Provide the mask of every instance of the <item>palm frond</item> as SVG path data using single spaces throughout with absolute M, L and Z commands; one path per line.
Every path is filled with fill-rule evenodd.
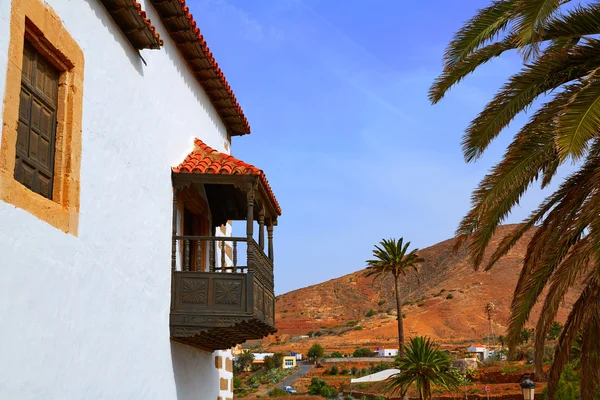
M 600 32 L 600 26 L 597 24 L 600 17 L 600 4 L 595 2 L 585 6 L 578 5 L 568 12 L 553 18 L 543 27 L 544 32 L 542 36 L 542 40 L 572 39 L 599 34 Z
M 597 277 L 592 274 L 580 296 L 573 306 L 557 344 L 554 355 L 554 359 L 549 371 L 548 378 L 548 390 L 547 394 L 548 398 L 553 398 L 556 392 L 558 383 L 563 369 L 569 358 L 571 351 L 571 344 L 577 336 L 579 331 L 586 322 L 589 317 L 589 311 L 594 305 L 599 295 L 599 289 Z
M 518 204 L 519 200 L 547 163 L 551 162 L 554 155 L 553 146 L 552 126 L 548 122 L 550 118 L 545 112 L 539 111 L 532 119 L 517 135 L 516 139 L 509 147 L 502 161 L 494 167 L 490 173 L 484 178 L 472 195 L 472 207 L 468 214 L 462 220 L 457 231 L 457 235 L 472 239 L 469 245 L 469 253 L 476 270 L 483 259 L 484 252 L 496 228 L 508 214 L 514 205 Z M 550 104 L 543 108 L 548 109 L 554 105 Z
M 600 5 L 595 3 L 585 7 L 579 6 L 565 14 L 555 17 L 548 21 L 539 40 L 533 42 L 541 44 L 550 41 L 555 50 L 568 50 L 577 45 L 582 37 L 600 34 L 600 27 L 597 22 L 600 18 Z M 435 81 L 429 91 L 429 100 L 434 104 L 440 101 L 451 87 L 455 85 L 482 65 L 508 51 L 519 47 L 519 42 L 516 34 L 509 34 L 506 38 L 494 43 L 487 44 L 467 53 L 456 62 L 447 64 L 444 68 L 442 73 Z
M 434 104 L 440 101 L 451 87 L 452 87 L 461 81 L 467 76 L 476 70 L 477 68 L 507 51 L 516 48 L 513 37 L 509 37 L 499 42 L 493 43 L 475 51 L 459 62 L 449 67 L 444 68 L 442 73 L 435 81 L 429 91 L 429 100 Z
M 495 1 L 489 6 L 478 11 L 474 17 L 465 23 L 463 27 L 457 32 L 445 52 L 444 59 L 446 66 L 451 66 L 461 61 L 472 52 L 493 39 L 507 28 L 512 18 L 517 7 L 518 0 L 502 0 Z
M 570 253 L 564 261 L 557 269 L 551 279 L 550 286 L 537 322 L 535 330 L 535 339 L 534 362 L 536 374 L 542 374 L 543 356 L 543 352 L 546 339 L 550 328 L 556 317 L 560 304 L 563 300 L 566 293 L 576 283 L 577 279 L 589 269 L 593 250 L 590 242 L 589 237 L 585 237 L 572 248 Z
M 588 148 L 589 140 L 598 134 L 600 123 L 600 80 L 596 77 L 593 77 L 581 83 L 575 84 L 568 89 L 572 96 L 570 100 L 562 109 L 558 117 L 558 133 L 556 141 L 559 156 L 564 159 L 570 156 L 576 161 L 583 156 Z
M 491 142 L 517 115 L 531 105 L 535 99 L 548 91 L 558 88 L 562 85 L 583 77 L 589 74 L 597 68 L 600 61 L 600 42 L 593 40 L 572 48 L 567 51 L 551 46 L 545 50 L 544 54 L 532 64 L 525 67 L 520 73 L 513 75 L 495 97 L 473 121 L 468 128 L 462 143 L 465 159 L 470 162 L 480 157 Z M 571 97 L 559 96 L 563 103 L 563 107 L 571 101 Z
M 403 396 L 411 385 L 414 385 L 421 398 L 427 399 L 431 397 L 431 390 L 432 386 L 438 386 L 450 390 L 455 389 L 458 385 L 458 380 L 454 375 L 449 372 L 451 362 L 448 357 L 440 350 L 438 345 L 426 337 L 415 337 L 410 339 L 409 343 L 405 348 L 405 354 L 399 361 L 397 366 L 401 372 L 389 378 L 385 387 L 385 391 L 392 394 L 399 393 Z
M 597 399 L 597 389 L 600 385 L 600 298 L 597 298 L 595 302 L 588 311 L 590 315 L 583 329 L 581 359 L 580 396 L 581 400 L 593 400 Z
M 527 59 L 539 49 L 539 40 L 542 36 L 547 23 L 564 1 L 559 0 L 521 0 L 517 8 L 517 16 L 515 19 L 515 30 L 518 34 L 518 40 L 521 50 Z
M 519 340 L 520 332 L 526 321 L 532 308 L 544 287 L 550 275 L 566 255 L 569 249 L 582 238 L 582 233 L 594 218 L 594 214 L 581 214 L 574 218 L 582 206 L 589 205 L 589 194 L 594 191 L 593 178 L 600 169 L 600 139 L 594 143 L 592 152 L 581 169 L 571 175 L 552 196 L 554 201 L 559 200 L 543 221 L 542 225 L 538 228 L 529 244 L 520 276 L 515 291 L 512 304 L 507 340 L 512 351 Z

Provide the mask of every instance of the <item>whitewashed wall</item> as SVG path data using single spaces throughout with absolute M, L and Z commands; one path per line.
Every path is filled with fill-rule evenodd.
M 195 135 L 214 148 L 225 152 L 225 129 L 206 96 L 187 68 L 151 5 L 145 1 L 140 1 L 165 42 L 163 50 L 142 50 L 146 67 L 98 0 L 47 0 L 84 52 L 85 64 L 81 182 L 81 206 L 78 237 L 65 234 L 22 210 L 0 202 L 0 399 L 215 399 L 219 396 L 231 397 L 230 391 L 219 391 L 219 377 L 231 375 L 215 369 L 214 355 L 169 342 L 170 263 L 172 202 L 170 166 L 179 163 L 192 148 Z M 0 0 L 0 93 L 4 94 L 11 0 Z

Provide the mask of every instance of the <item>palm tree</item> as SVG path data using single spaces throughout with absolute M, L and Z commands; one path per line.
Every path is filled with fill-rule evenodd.
M 402 356 L 404 349 L 404 336 L 402 312 L 402 302 L 400 288 L 400 278 L 406 276 L 410 271 L 417 273 L 419 264 L 424 261 L 417 253 L 418 249 L 407 252 L 410 245 L 410 241 L 403 245 L 403 237 L 398 240 L 392 239 L 380 241 L 380 246 L 376 245 L 373 251 L 374 260 L 366 260 L 368 266 L 366 271 L 365 276 L 374 276 L 374 278 L 387 274 L 391 274 L 394 278 L 397 316 L 399 351 L 399 355 Z
M 430 101 L 439 102 L 449 89 L 483 64 L 507 51 L 516 50 L 524 57 L 524 68 L 512 76 L 468 127 L 462 143 L 465 158 L 468 163 L 479 158 L 490 144 L 520 112 L 535 107 L 527 123 L 519 130 L 500 161 L 484 178 L 473 194 L 473 206 L 457 229 L 460 245 L 467 243 L 470 256 L 476 268 L 481 266 L 485 250 L 493 234 L 530 186 L 538 181 L 545 188 L 557 174 L 558 168 L 569 161 L 578 167 L 522 224 L 504 238 L 485 265 L 487 271 L 533 226 L 538 226 L 528 246 L 522 270 L 513 297 L 507 337 L 508 346 L 514 351 L 533 307 L 540 298 L 544 289 L 549 286 L 535 330 L 535 365 L 537 376 L 541 375 L 544 342 L 565 293 L 583 278 L 584 287 L 573 307 L 558 341 L 554 359 L 548 374 L 549 383 L 548 398 L 553 398 L 562 369 L 568 360 L 572 341 L 580 330 L 584 330 L 581 384 L 581 399 L 591 399 L 600 383 L 600 306 L 600 277 L 596 271 L 600 257 L 600 198 L 597 194 L 600 186 L 600 41 L 596 36 L 600 31 L 600 1 L 534 0 L 497 0 L 481 10 L 458 31 L 446 50 L 443 71 L 430 89 Z
M 499 335 L 501 336 L 498 336 L 498 341 L 500 342 L 502 350 L 503 348 L 504 350 L 505 341 L 505 337 L 503 335 Z
M 393 394 L 400 393 L 402 397 L 405 397 L 410 386 L 414 384 L 421 400 L 426 400 L 431 399 L 432 386 L 440 386 L 448 390 L 453 390 L 457 389 L 460 382 L 459 378 L 450 372 L 451 363 L 445 352 L 439 350 L 439 346 L 430 340 L 430 338 L 424 336 L 411 338 L 409 343 L 406 347 L 404 356 L 399 358 L 397 367 L 401 372 L 390 377 L 386 385 L 386 390 Z

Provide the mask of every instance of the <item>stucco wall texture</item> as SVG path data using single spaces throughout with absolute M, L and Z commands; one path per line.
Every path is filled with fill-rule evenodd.
M 47 0 L 47 6 L 51 7 L 83 51 L 85 59 L 83 103 L 80 206 L 78 235 L 66 234 L 19 208 L 0 202 L 0 374 L 0 399 L 204 399 L 231 398 L 231 390 L 220 390 L 220 378 L 231 379 L 231 372 L 215 368 L 215 355 L 169 341 L 169 325 L 172 194 L 170 166 L 178 164 L 192 148 L 195 135 L 218 151 L 227 151 L 225 128 L 207 97 L 186 66 L 151 4 L 140 1 L 165 43 L 162 50 L 141 50 L 146 66 L 98 0 Z M 4 93 L 10 25 L 11 0 L 0 0 L 0 93 Z

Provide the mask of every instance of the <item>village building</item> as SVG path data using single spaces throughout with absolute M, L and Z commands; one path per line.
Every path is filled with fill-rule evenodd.
M 487 348 L 483 345 L 479 344 L 471 344 L 467 349 L 467 353 L 473 354 L 474 355 L 481 361 L 485 360 L 488 356 L 488 352 Z
M 289 355 L 291 356 L 284 356 L 282 362 L 282 368 L 284 369 L 295 368 L 297 364 L 296 365 L 296 360 L 297 362 L 296 356 Z
M 253 359 L 252 364 L 259 364 L 261 365 L 265 363 L 265 358 L 267 357 L 271 357 L 275 354 L 273 353 L 253 353 L 254 358 Z
M 184 0 L 8 0 L 0 2 L 0 91 L 3 95 L 0 142 L 0 249 L 2 270 L 0 318 L 3 347 L 0 359 L 0 397 L 4 399 L 50 398 L 71 399 L 232 399 L 232 346 L 274 333 L 273 232 L 281 211 L 263 171 L 232 156 L 232 142 L 250 133 L 249 124 Z M 245 220 L 246 232 L 231 232 L 234 220 Z
M 381 357 L 394 357 L 398 355 L 398 349 L 383 349 L 377 348 L 376 350 L 376 354 Z

